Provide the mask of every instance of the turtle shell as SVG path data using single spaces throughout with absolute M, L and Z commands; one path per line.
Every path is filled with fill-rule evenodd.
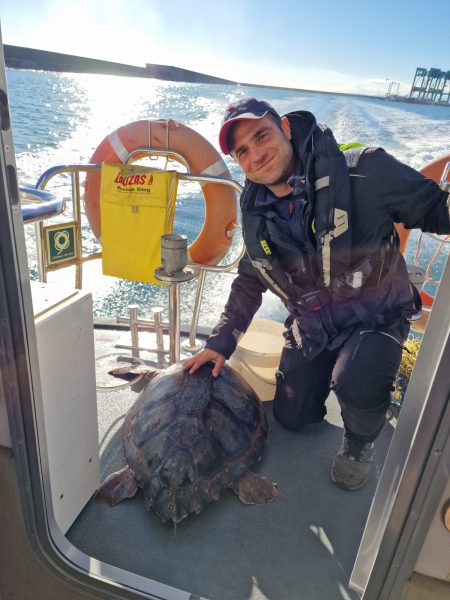
M 211 377 L 212 363 L 207 363 L 192 375 L 183 371 L 180 364 L 158 373 L 142 392 L 126 416 L 124 427 L 124 450 L 127 463 L 133 472 L 138 485 L 144 492 L 147 508 L 153 508 L 163 522 L 170 519 L 177 523 L 193 512 L 198 513 L 212 500 L 217 500 L 222 490 L 236 484 L 255 462 L 261 458 L 268 431 L 267 419 L 260 401 L 255 393 L 242 377 L 225 364 L 218 378 Z

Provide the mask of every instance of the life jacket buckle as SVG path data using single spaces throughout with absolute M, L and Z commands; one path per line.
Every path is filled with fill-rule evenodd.
M 323 306 L 329 303 L 329 296 L 325 290 L 320 289 L 302 295 L 297 303 L 301 306 L 309 310 L 316 311 L 321 310 Z

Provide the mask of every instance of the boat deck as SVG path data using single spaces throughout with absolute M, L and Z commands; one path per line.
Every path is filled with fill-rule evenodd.
M 278 484 L 279 498 L 265 507 L 243 506 L 231 490 L 225 491 L 217 502 L 210 504 L 198 515 L 191 515 L 175 527 L 171 524 L 163 524 L 154 513 L 145 509 L 142 492 L 113 508 L 91 500 L 66 535 L 73 545 L 92 557 L 131 572 L 190 593 L 193 599 L 199 597 L 211 600 L 313 600 L 356 599 L 360 596 L 347 586 L 367 516 L 393 431 L 391 422 L 385 427 L 375 447 L 372 479 L 364 488 L 355 492 L 346 492 L 335 487 L 330 478 L 331 463 L 342 437 L 342 423 L 336 399 L 331 394 L 327 402 L 328 413 L 325 422 L 305 427 L 300 433 L 284 430 L 272 417 L 271 402 L 264 402 L 270 425 L 269 440 L 264 458 L 254 469 Z M 146 382 L 142 380 L 133 385 L 112 390 L 98 389 L 97 400 L 98 404 L 101 474 L 103 478 L 124 464 L 121 442 L 121 429 L 124 416 Z M 114 333 L 96 331 L 97 343 L 105 344 Z

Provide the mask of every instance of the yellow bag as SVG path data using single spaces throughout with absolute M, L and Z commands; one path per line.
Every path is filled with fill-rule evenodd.
M 101 169 L 101 186 L 100 201 L 101 205 L 102 251 L 102 266 L 104 274 L 147 283 L 161 284 L 154 276 L 154 270 L 161 266 L 161 236 L 173 232 L 174 211 L 178 180 L 176 171 L 163 171 L 135 165 L 120 165 L 103 163 Z

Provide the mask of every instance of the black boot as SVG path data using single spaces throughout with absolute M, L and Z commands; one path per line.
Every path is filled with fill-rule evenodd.
M 342 445 L 336 455 L 333 464 L 331 474 L 332 481 L 340 488 L 352 491 L 362 488 L 370 477 L 370 469 L 374 443 L 370 442 L 365 443 L 350 437 L 344 434 Z

